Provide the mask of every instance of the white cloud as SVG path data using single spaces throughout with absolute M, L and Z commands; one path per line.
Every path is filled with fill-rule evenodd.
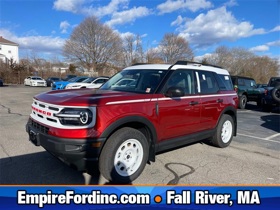
M 134 7 L 130 9 L 127 9 L 128 7 L 129 0 L 111 0 L 107 5 L 103 6 L 97 5 L 96 1 L 92 0 L 88 1 L 84 0 L 56 0 L 54 3 L 53 8 L 57 10 L 66 11 L 74 13 L 82 14 L 86 16 L 89 16 L 93 15 L 101 18 L 105 16 L 110 16 L 112 19 L 106 22 L 109 26 L 119 25 L 135 21 L 137 19 L 151 14 L 150 10 L 145 7 Z
M 195 62 L 203 62 L 201 61 L 205 58 L 211 57 L 215 54 L 210 53 L 206 53 L 206 54 L 198 56 L 195 56 L 194 59 Z
M 60 24 L 61 33 L 65 34 L 66 32 L 67 34 L 67 30 L 70 26 L 70 23 L 69 25 L 68 21 L 62 21 Z
M 64 11 L 72 12 L 75 13 L 79 13 L 77 12 L 81 9 L 82 5 L 87 1 L 85 0 L 56 0 L 53 5 L 53 8 L 57 10 Z
M 134 36 L 135 34 L 130 32 L 120 33 L 120 32 L 115 30 L 115 32 L 119 33 L 120 37 L 123 39 L 126 37 L 130 36 Z
M 224 4 L 225 6 L 230 7 L 236 6 L 239 4 L 235 1 L 237 0 L 230 0 Z
M 101 7 L 92 7 L 94 6 L 87 7 L 83 7 L 82 12 L 83 13 L 90 15 L 94 15 L 98 17 L 102 17 L 108 15 L 110 15 L 118 11 L 121 6 L 124 8 L 126 8 L 129 1 L 130 0 L 112 0 L 108 5 Z
M 19 44 L 19 51 L 24 50 L 31 50 L 35 52 L 42 53 L 53 53 L 57 55 L 62 49 L 64 44 L 65 40 L 59 37 L 47 36 L 41 36 L 37 35 L 25 36 L 19 37 L 10 31 L 6 29 L 1 29 L 0 27 L 0 34 L 5 38 L 9 40 Z
M 60 11 L 64 11 L 81 14 L 88 16 L 90 15 L 94 15 L 98 17 L 102 17 L 108 15 L 110 15 L 118 11 L 122 5 L 122 8 L 126 8 L 129 1 L 130 0 L 111 0 L 109 4 L 105 6 L 102 6 L 96 5 L 96 1 L 92 0 L 56 0 L 53 5 L 53 8 Z
M 171 23 L 171 26 L 181 25 L 183 21 L 183 19 L 181 15 L 179 15 L 176 20 Z
M 276 40 L 278 41 L 268 42 L 267 45 L 270 46 L 280 47 L 280 40 Z
M 255 52 L 264 52 L 269 50 L 269 47 L 266 45 L 258 45 L 260 46 L 253 47 L 249 49 L 250 51 Z
M 131 22 L 133 22 L 138 18 L 147 16 L 151 13 L 149 9 L 145 7 L 133 7 L 132 9 L 123 11 L 121 12 L 116 12 L 112 15 L 112 19 L 111 20 L 106 22 L 107 25 L 111 26 L 123 24 Z
M 206 14 L 202 14 L 198 15 L 195 19 L 187 21 L 177 29 L 180 33 L 180 35 L 184 37 L 192 44 L 203 46 L 212 45 L 212 44 L 227 40 L 230 41 L 234 41 L 240 38 L 248 37 L 259 34 L 264 34 L 265 30 L 261 28 L 255 30 L 253 25 L 249 22 L 244 21 L 240 22 L 233 16 L 231 12 L 227 11 L 225 6 L 213 10 L 209 10 Z
M 193 12 L 195 12 L 199 10 L 200 9 L 207 9 L 212 7 L 212 3 L 206 0 L 167 0 L 167 1 L 163 3 L 158 5 L 157 8 L 159 10 L 159 14 L 171 13 L 178 10 L 183 9 L 187 9 Z
M 278 26 L 277 26 L 273 29 L 269 32 L 275 32 L 280 31 L 280 25 Z

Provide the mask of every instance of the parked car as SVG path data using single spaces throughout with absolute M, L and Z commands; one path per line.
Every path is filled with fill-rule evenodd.
M 265 91 L 263 95 L 262 96 L 261 104 L 264 111 L 271 111 L 273 107 L 279 107 L 280 105 L 280 77 L 274 77 L 270 78 L 268 85 L 265 89 Z
M 27 86 L 42 86 L 46 87 L 47 85 L 46 80 L 45 80 L 42 78 L 38 76 L 28 76 L 28 77 L 24 79 L 24 85 Z
M 73 83 L 81 82 L 90 77 L 84 76 L 77 76 L 75 77 L 74 77 L 70 79 L 67 81 L 62 81 L 54 82 L 52 88 L 52 90 L 58 90 L 65 89 L 65 88 L 68 84 Z
M 257 88 L 264 88 L 268 86 L 268 84 L 257 84 Z
M 99 170 L 106 179 L 114 183 L 130 183 L 140 175 L 147 162 L 155 162 L 157 153 L 184 146 L 193 142 L 209 140 L 212 145 L 222 148 L 229 146 L 237 131 L 237 115 L 238 97 L 233 88 L 230 76 L 227 70 L 213 66 L 195 62 L 179 61 L 174 64 L 150 64 L 134 65 L 126 68 L 111 78 L 98 89 L 80 89 L 41 93 L 33 98 L 32 109 L 29 120 L 26 125 L 26 130 L 29 135 L 29 140 L 37 146 L 41 146 L 56 157 L 79 170 L 91 173 Z M 116 84 L 125 78 L 130 78 L 136 80 L 135 85 L 116 86 Z
M 88 88 L 98 88 L 103 84 L 110 78 L 107 77 L 91 77 L 87 79 L 82 82 L 78 83 L 71 83 L 67 85 L 65 89 L 71 89 Z
M 4 84 L 3 79 L 0 78 L 0 86 L 3 86 Z
M 240 76 L 231 76 L 232 81 L 234 88 L 238 95 L 239 101 L 239 106 L 237 106 L 241 109 L 245 109 L 247 102 L 252 101 L 256 102 L 258 106 L 261 106 L 261 99 L 262 95 L 264 92 L 264 88 L 258 88 L 254 79 L 252 78 Z
M 53 83 L 62 80 L 58 77 L 49 77 L 46 79 L 47 85 L 48 87 L 52 87 Z
M 73 75 L 69 74 L 67 75 L 63 78 L 60 80 L 67 81 L 75 77 L 77 77 L 77 75 Z

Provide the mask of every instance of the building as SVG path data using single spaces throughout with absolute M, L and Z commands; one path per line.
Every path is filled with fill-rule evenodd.
M 3 38 L 4 37 L 0 36 L 0 58 L 3 62 L 7 63 L 12 60 L 17 63 L 19 63 L 19 52 L 18 50 L 19 44 L 13 42 Z

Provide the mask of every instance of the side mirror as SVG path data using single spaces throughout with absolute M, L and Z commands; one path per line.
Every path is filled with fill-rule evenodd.
M 179 87 L 171 86 L 173 87 L 168 88 L 165 94 L 166 97 L 181 97 L 185 95 L 183 88 Z

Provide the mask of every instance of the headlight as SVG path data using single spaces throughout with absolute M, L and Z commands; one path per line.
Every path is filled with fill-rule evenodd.
M 62 125 L 83 126 L 89 125 L 92 122 L 93 118 L 93 114 L 91 110 L 84 108 L 86 109 L 80 108 L 75 109 L 73 108 L 65 108 L 59 113 L 54 115 L 59 118 L 59 120 Z

